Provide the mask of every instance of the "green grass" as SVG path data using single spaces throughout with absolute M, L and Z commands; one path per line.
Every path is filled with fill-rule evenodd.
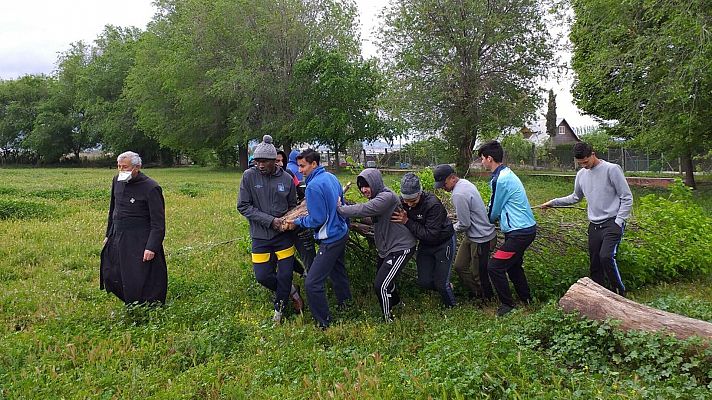
M 308 312 L 304 317 L 290 316 L 284 325 L 272 328 L 270 294 L 256 283 L 251 270 L 247 222 L 235 211 L 239 172 L 183 168 L 145 170 L 163 186 L 166 202 L 169 287 L 167 306 L 154 309 L 126 309 L 119 300 L 97 289 L 99 257 L 107 216 L 109 185 L 114 169 L 0 169 L 0 206 L 13 203 L 20 210 L 42 210 L 34 213 L 9 212 L 9 218 L 0 218 L 0 399 L 71 398 L 129 399 L 280 398 L 388 399 L 393 398 L 705 398 L 712 387 L 712 356 L 696 345 L 653 336 L 617 335 L 605 324 L 585 325 L 562 315 L 552 304 L 554 297 L 502 319 L 496 319 L 494 305 L 480 309 L 466 302 L 451 310 L 441 309 L 437 295 L 419 291 L 414 284 L 414 267 L 405 271 L 399 283 L 405 304 L 394 324 L 382 324 L 375 296 L 370 292 L 374 266 L 358 254 L 350 254 L 348 267 L 355 297 L 355 307 L 335 315 L 337 323 L 325 333 L 315 328 Z M 634 300 L 712 322 L 712 277 L 704 277 L 643 287 L 630 293 Z M 572 182 L 563 178 L 523 178 L 533 205 L 570 192 Z M 585 213 L 567 212 L 563 220 L 585 219 Z M 654 356 L 653 347 L 676 357 L 643 358 Z M 532 279 L 533 291 L 545 280 Z M 390 185 L 400 176 L 386 176 Z M 343 183 L 354 176 L 340 176 Z

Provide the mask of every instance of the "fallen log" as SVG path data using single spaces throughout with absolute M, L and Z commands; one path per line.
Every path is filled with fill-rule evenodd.
M 640 304 L 625 298 L 606 289 L 585 276 L 570 287 L 564 296 L 560 299 L 559 304 L 566 312 L 576 312 L 590 319 L 599 320 L 615 320 L 620 321 L 620 328 L 626 330 L 640 330 L 652 332 L 665 332 L 674 336 L 679 339 L 684 339 L 695 336 L 712 341 L 712 323 L 695 319 L 664 311 Z

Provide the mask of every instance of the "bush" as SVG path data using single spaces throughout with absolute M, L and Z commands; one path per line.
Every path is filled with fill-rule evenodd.
M 24 219 L 48 217 L 53 214 L 54 208 L 48 205 L 40 203 L 22 200 L 6 199 L 0 199 L 0 220 L 11 219 Z
M 635 331 L 623 331 L 615 328 L 615 322 L 602 322 L 579 318 L 574 314 L 565 314 L 551 303 L 545 307 L 526 322 L 523 331 L 526 345 L 534 349 L 543 351 L 556 362 L 568 369 L 572 368 L 581 369 L 591 373 L 608 374 L 621 370 L 633 373 L 647 383 L 653 384 L 659 381 L 671 381 L 689 388 L 704 388 L 712 383 L 712 372 L 708 369 L 712 361 L 712 348 L 701 345 L 700 339 L 679 340 L 669 335 Z
M 693 202 L 691 190 L 678 180 L 671 188 L 670 195 L 666 198 L 655 195 L 647 195 L 642 198 L 635 216 L 635 225 L 626 236 L 621 245 L 620 262 L 626 267 L 622 269 L 623 277 L 636 287 L 646 283 L 669 281 L 682 276 L 694 276 L 712 273 L 712 249 L 709 245 L 712 241 L 712 220 L 701 207 Z

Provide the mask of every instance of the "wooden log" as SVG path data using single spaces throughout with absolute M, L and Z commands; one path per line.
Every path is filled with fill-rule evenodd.
M 296 207 L 288 211 L 282 218 L 285 220 L 291 220 L 308 215 L 308 211 L 306 205 L 306 200 L 301 201 Z M 345 193 L 349 190 L 352 185 L 352 182 L 348 182 L 343 188 L 343 192 Z
M 567 312 L 577 312 L 588 318 L 596 320 L 617 320 L 621 322 L 619 327 L 625 330 L 640 330 L 652 332 L 665 332 L 674 336 L 679 339 L 684 339 L 696 336 L 712 342 L 712 323 L 695 319 L 664 311 L 640 304 L 625 298 L 606 289 L 588 278 L 581 278 L 574 284 L 560 300 L 559 305 Z

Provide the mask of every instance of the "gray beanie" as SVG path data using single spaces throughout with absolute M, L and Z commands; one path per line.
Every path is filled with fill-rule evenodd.
M 273 140 L 270 135 L 263 135 L 263 142 L 259 144 L 255 147 L 253 155 L 253 159 L 270 159 L 274 160 L 277 156 L 277 152 L 275 146 L 272 144 Z
M 409 200 L 414 199 L 418 197 L 422 191 L 422 189 L 419 177 L 413 173 L 408 173 L 403 176 L 401 183 L 401 195 L 403 199 Z

